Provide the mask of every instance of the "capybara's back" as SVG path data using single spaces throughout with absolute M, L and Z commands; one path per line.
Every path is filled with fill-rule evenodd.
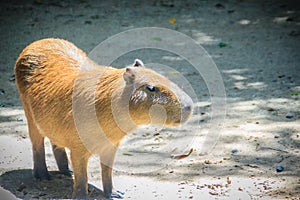
M 188 95 L 168 79 L 145 67 L 142 61 L 136 59 L 133 65 L 125 68 L 119 69 L 111 67 L 99 66 L 87 57 L 85 53 L 68 41 L 59 39 L 44 39 L 31 44 L 24 49 L 16 62 L 15 71 L 16 82 L 27 119 L 29 134 L 32 142 L 34 165 L 34 177 L 40 179 L 50 179 L 45 160 L 44 141 L 45 137 L 49 138 L 52 144 L 54 155 L 60 172 L 66 175 L 71 175 L 68 165 L 68 160 L 64 147 L 70 149 L 74 178 L 73 197 L 87 197 L 87 163 L 91 154 L 97 154 L 101 157 L 102 180 L 105 198 L 111 198 L 112 192 L 112 167 L 116 150 L 121 140 L 127 133 L 138 125 L 161 122 L 165 125 L 174 126 L 187 121 L 192 111 L 192 101 Z M 83 120 L 82 128 L 76 124 L 76 114 L 85 114 L 84 105 L 75 103 L 82 97 L 87 100 L 87 105 L 91 105 L 92 110 L 95 111 L 96 123 L 92 124 L 89 118 Z M 78 106 L 79 112 L 75 113 L 74 104 Z M 100 135 L 96 126 L 101 126 Z M 84 142 L 87 138 L 88 143 Z
M 16 80 L 21 100 L 28 120 L 29 130 L 33 129 L 37 129 L 38 134 L 30 133 L 32 140 L 36 140 L 37 135 L 48 136 L 54 144 L 64 147 L 70 147 L 72 141 L 76 139 L 76 135 L 68 135 L 74 131 L 69 129 L 74 129 L 71 119 L 72 117 L 70 112 L 72 108 L 72 96 L 74 80 L 81 71 L 81 66 L 90 64 L 92 68 L 93 64 L 81 50 L 71 43 L 65 40 L 57 39 L 44 39 L 33 43 L 25 48 L 19 57 L 16 63 L 15 72 Z

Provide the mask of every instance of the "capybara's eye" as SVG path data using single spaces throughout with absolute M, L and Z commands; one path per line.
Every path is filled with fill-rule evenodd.
M 152 85 L 146 85 L 145 87 L 148 91 L 153 92 L 158 92 L 159 90 L 159 88 Z

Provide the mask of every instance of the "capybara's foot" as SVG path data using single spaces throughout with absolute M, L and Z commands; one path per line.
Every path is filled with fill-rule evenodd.
M 77 189 L 73 191 L 73 193 L 72 198 L 77 199 L 86 199 L 87 197 L 87 191 L 84 189 L 78 189 L 77 187 Z
M 52 145 L 52 147 L 56 161 L 57 164 L 59 169 L 60 173 L 65 175 L 68 176 L 72 176 L 72 174 L 70 170 L 69 171 L 68 160 L 67 155 L 64 148 L 61 148 L 55 145 Z
M 59 173 L 69 177 L 73 176 L 72 175 L 72 171 L 67 169 L 68 170 L 66 170 L 61 171 L 60 169 Z
M 41 180 L 51 180 L 51 176 L 47 170 L 34 170 L 33 173 L 34 178 Z

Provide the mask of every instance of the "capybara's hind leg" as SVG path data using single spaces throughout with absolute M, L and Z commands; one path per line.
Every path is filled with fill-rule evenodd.
M 44 138 L 44 137 L 40 135 L 37 128 L 33 123 L 34 122 L 30 121 L 28 123 L 29 132 L 32 143 L 33 152 L 34 168 L 34 177 L 38 179 L 45 180 L 49 180 L 50 178 L 49 172 L 48 172 L 45 160 Z
M 71 171 L 69 170 L 68 161 L 67 155 L 65 149 L 57 146 L 56 145 L 52 145 L 53 152 L 60 172 L 61 173 L 67 176 L 71 176 Z

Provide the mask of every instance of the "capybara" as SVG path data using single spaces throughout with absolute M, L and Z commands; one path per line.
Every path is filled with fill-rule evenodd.
M 176 126 L 187 121 L 192 111 L 192 99 L 176 85 L 165 77 L 145 67 L 142 61 L 136 59 L 133 65 L 121 69 L 105 66 L 100 66 L 87 57 L 84 52 L 68 41 L 61 39 L 42 39 L 31 44 L 24 49 L 17 60 L 15 67 L 15 76 L 18 89 L 27 120 L 29 133 L 32 144 L 34 165 L 33 174 L 36 179 L 50 179 L 45 161 L 44 138 L 49 138 L 53 147 L 53 152 L 60 172 L 71 177 L 71 173 L 69 169 L 67 155 L 64 148 L 69 148 L 74 177 L 73 198 L 87 198 L 87 166 L 89 157 L 93 154 L 99 155 L 101 160 L 102 180 L 105 198 L 111 198 L 112 192 L 112 168 L 116 151 L 121 140 L 127 132 L 139 125 L 145 125 L 153 123 L 169 126 Z M 84 108 L 92 108 L 95 113 L 97 123 L 90 123 L 94 120 L 90 118 Z M 83 119 L 79 119 L 82 113 Z

